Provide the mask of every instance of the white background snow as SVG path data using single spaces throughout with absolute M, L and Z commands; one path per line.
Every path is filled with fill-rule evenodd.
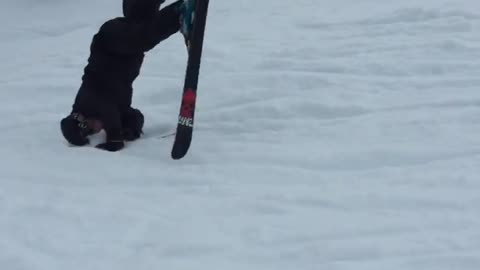
M 196 126 L 192 146 L 186 158 L 178 162 L 169 158 L 173 137 L 161 138 L 175 130 L 187 55 L 181 35 L 175 35 L 148 53 L 141 75 L 135 83 L 134 105 L 146 115 L 145 138 L 114 154 L 90 148 L 70 148 L 59 133 L 59 120 L 69 112 L 89 53 L 90 40 L 104 21 L 121 15 L 121 0 L 1 0 L 0 11 L 0 268 L 7 270 L 58 270 L 245 269 L 411 270 L 480 269 L 480 3 L 476 0 L 317 0 L 211 1 L 198 94 Z M 102 136 L 93 139 L 95 144 L 103 140 Z

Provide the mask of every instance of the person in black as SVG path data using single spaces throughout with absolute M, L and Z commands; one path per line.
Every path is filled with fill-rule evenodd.
M 123 149 L 126 141 L 132 141 L 141 137 L 144 121 L 144 117 L 140 110 L 132 108 L 133 82 L 139 75 L 145 54 L 162 41 L 179 31 L 181 24 L 181 15 L 184 1 L 180 0 L 160 10 L 160 5 L 166 0 L 123 0 L 123 17 L 116 18 L 105 22 L 94 36 L 90 48 L 90 56 L 82 78 L 82 83 L 77 94 L 70 114 L 61 120 L 60 125 L 63 136 L 71 145 L 82 146 L 89 143 L 88 136 L 97 133 L 103 129 L 106 133 L 106 142 L 95 147 L 109 151 L 117 151 Z

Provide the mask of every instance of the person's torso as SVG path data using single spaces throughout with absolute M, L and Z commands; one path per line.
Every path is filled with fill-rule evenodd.
M 83 87 L 85 87 L 106 99 L 113 104 L 116 104 L 121 107 L 130 105 L 132 97 L 132 85 L 134 81 L 138 76 L 144 59 L 144 53 L 128 54 L 121 54 L 111 51 L 102 40 L 101 34 L 96 34 L 93 39 L 90 50 L 91 52 L 87 65 L 84 70 L 83 81 Z

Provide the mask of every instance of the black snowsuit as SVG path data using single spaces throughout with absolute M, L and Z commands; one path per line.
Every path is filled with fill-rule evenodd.
M 180 27 L 179 10 L 180 0 L 160 10 L 151 11 L 142 9 L 146 12 L 151 12 L 151 14 L 137 14 L 136 18 L 121 17 L 108 21 L 102 25 L 99 31 L 93 38 L 90 49 L 91 53 L 85 68 L 81 86 L 77 94 L 73 105 L 72 112 L 80 113 L 88 118 L 95 118 L 101 120 L 107 135 L 107 141 L 123 141 L 123 133 L 125 118 L 136 111 L 131 107 L 133 90 L 132 84 L 139 74 L 143 61 L 145 53 L 152 49 L 159 43 L 178 31 Z

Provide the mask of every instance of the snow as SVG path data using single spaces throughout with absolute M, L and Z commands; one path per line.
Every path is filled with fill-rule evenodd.
M 417 1 L 346 0 L 246 1 L 211 1 L 199 87 L 195 129 L 192 147 L 185 158 L 175 162 L 169 157 L 174 138 L 166 136 L 175 130 L 187 57 L 181 35 L 175 35 L 148 54 L 140 77 L 135 83 L 134 104 L 146 114 L 145 138 L 116 153 L 105 153 L 90 147 L 80 148 L 68 147 L 59 132 L 59 120 L 69 112 L 87 59 L 90 40 L 103 21 L 121 14 L 120 0 L 44 0 L 4 0 L 0 2 L 0 115 L 0 257 L 0 268 L 11 270 L 243 269 L 415 270 L 474 269 L 480 268 L 480 168 L 480 36 L 480 4 L 473 0 L 427 0 Z M 102 135 L 93 139 L 93 144 L 103 140 Z

